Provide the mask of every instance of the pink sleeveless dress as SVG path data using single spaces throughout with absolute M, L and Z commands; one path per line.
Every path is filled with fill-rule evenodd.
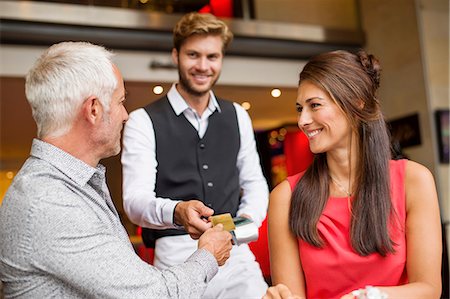
M 390 235 L 395 244 L 395 254 L 389 254 L 384 257 L 378 254 L 372 254 L 368 256 L 360 256 L 352 249 L 349 238 L 350 226 L 350 215 L 347 198 L 330 197 L 318 222 L 318 231 L 325 244 L 324 248 L 317 248 L 299 239 L 298 243 L 302 267 L 305 276 L 307 299 L 319 299 L 338 298 L 356 289 L 363 288 L 368 285 L 377 286 L 394 286 L 408 283 L 406 268 L 406 245 L 405 226 L 406 214 L 404 180 L 406 160 L 390 161 L 391 193 L 393 204 L 398 221 L 390 225 Z M 287 178 L 293 190 L 297 182 L 305 172 Z

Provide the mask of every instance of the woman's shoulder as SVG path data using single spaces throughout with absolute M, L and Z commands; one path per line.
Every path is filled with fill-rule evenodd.
M 407 206 L 415 205 L 418 201 L 422 204 L 434 199 L 437 198 L 435 184 L 433 175 L 429 169 L 423 165 L 414 161 L 408 160 L 405 166 L 405 185 L 407 200 Z
M 280 183 L 271 191 L 270 196 L 270 203 L 274 204 L 276 201 L 276 205 L 280 206 L 285 205 L 289 205 L 291 200 L 292 190 L 289 181 L 286 179 Z
M 432 175 L 428 168 L 421 164 L 417 162 L 411 160 L 405 159 L 400 159 L 398 160 L 392 160 L 390 161 L 390 165 L 391 169 L 400 169 L 404 170 L 407 175 L 411 177 L 419 176 L 427 176 Z
M 405 164 L 407 178 L 414 180 L 420 180 L 428 178 L 430 178 L 433 176 L 430 170 L 425 166 L 419 163 L 409 160 L 407 160 Z
M 281 182 L 277 185 L 274 188 L 271 192 L 271 194 L 276 194 L 274 195 L 280 194 L 291 193 L 291 190 L 289 181 L 287 179 Z
M 401 178 L 404 182 L 406 188 L 410 187 L 411 188 L 423 186 L 424 183 L 434 183 L 433 175 L 428 168 L 421 164 L 410 160 L 404 159 L 398 160 L 390 160 L 390 168 L 391 176 L 394 176 L 394 182 L 398 181 Z
M 303 175 L 304 175 L 305 171 L 303 171 L 301 172 L 287 177 L 286 180 L 288 182 L 291 189 L 292 190 L 294 189 L 296 185 Z

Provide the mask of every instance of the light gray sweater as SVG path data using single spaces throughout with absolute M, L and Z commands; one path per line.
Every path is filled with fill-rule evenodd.
M 207 284 L 218 271 L 217 263 L 213 256 L 205 250 L 198 250 L 183 264 L 161 271 L 142 261 L 135 253 L 111 199 L 106 183 L 105 169 L 101 164 L 95 169 L 56 147 L 42 141 L 34 139 L 31 154 L 15 178 L 6 195 L 0 208 L 0 279 L 3 283 L 5 298 L 84 298 L 88 297 L 105 298 L 197 298 L 201 296 Z

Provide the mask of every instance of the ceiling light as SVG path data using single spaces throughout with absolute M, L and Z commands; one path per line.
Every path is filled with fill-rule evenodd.
M 162 94 L 164 90 L 162 86 L 158 85 L 153 88 L 153 93 L 157 95 L 158 95 Z
M 243 102 L 241 105 L 245 110 L 249 110 L 251 108 L 251 104 L 248 102 Z
M 271 93 L 272 97 L 277 98 L 281 96 L 281 90 L 276 88 L 272 89 Z

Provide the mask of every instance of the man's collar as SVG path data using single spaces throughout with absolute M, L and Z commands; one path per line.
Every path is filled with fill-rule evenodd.
M 167 95 L 167 97 L 174 111 L 177 116 L 184 112 L 186 109 L 190 108 L 189 106 L 181 95 L 176 88 L 176 83 L 173 83 Z M 215 96 L 211 89 L 209 92 L 210 94 L 210 98 L 207 109 L 213 111 L 218 110 L 218 112 L 221 112 L 221 109 Z
M 99 164 L 96 168 L 92 167 L 61 149 L 51 144 L 38 139 L 33 139 L 31 151 L 31 156 L 41 159 L 48 162 L 71 179 L 81 186 L 84 186 L 96 172 L 104 176 L 106 171 L 104 166 Z

